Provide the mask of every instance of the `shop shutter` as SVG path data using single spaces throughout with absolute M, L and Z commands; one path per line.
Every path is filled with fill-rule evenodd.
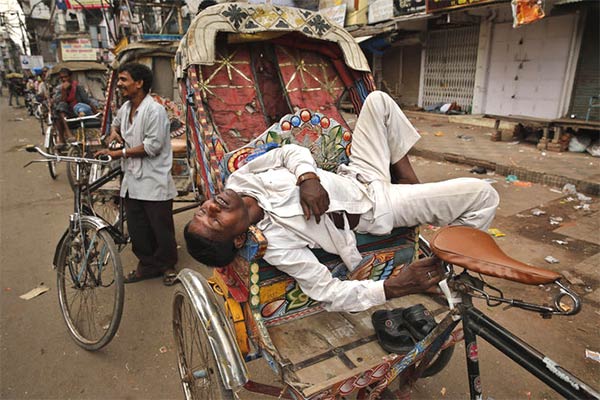
M 476 69 L 479 32 L 479 25 L 472 26 L 429 31 L 425 55 L 423 101 L 423 107 L 439 103 L 448 103 L 455 102 L 465 110 L 470 110 L 472 103 Z
M 598 37 L 600 37 L 600 30 L 597 21 L 597 9 L 594 9 L 595 13 L 591 11 L 588 15 L 579 56 L 569 114 L 574 115 L 580 119 L 585 119 L 590 103 L 590 97 L 600 95 L 600 50 L 598 44 Z M 589 119 L 598 121 L 600 118 L 600 107 L 592 107 L 590 111 Z

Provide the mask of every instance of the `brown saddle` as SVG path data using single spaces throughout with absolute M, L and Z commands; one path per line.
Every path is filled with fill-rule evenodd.
M 508 256 L 499 248 L 494 239 L 484 232 L 474 228 L 463 226 L 446 226 L 437 231 L 430 243 L 431 249 L 436 256 L 449 263 L 477 273 L 532 285 L 545 284 L 551 283 L 563 277 L 556 272 L 536 267 L 523 263 Z

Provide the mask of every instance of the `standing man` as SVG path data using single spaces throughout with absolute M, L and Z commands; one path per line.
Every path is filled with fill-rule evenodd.
M 9 97 L 9 106 L 12 106 L 12 102 L 13 96 L 16 100 L 16 106 L 18 107 L 20 106 L 19 101 L 19 96 L 22 91 L 21 85 L 22 77 L 20 74 L 14 73 L 8 73 L 9 79 L 8 83 Z
M 116 159 L 122 158 L 123 177 L 120 194 L 124 201 L 133 251 L 139 260 L 137 268 L 125 276 L 125 283 L 132 283 L 147 279 L 163 276 L 163 282 L 167 285 L 173 284 L 176 278 L 175 267 L 177 260 L 177 249 L 172 211 L 172 202 L 177 193 L 171 174 L 172 162 L 172 152 L 169 131 L 169 121 L 164 107 L 154 101 L 149 94 L 153 79 L 151 70 L 140 63 L 126 63 L 119 68 L 117 86 L 123 98 L 127 100 L 119 110 L 113 120 L 108 143 L 115 141 L 124 145 L 120 150 L 103 149 L 96 154 L 107 154 Z

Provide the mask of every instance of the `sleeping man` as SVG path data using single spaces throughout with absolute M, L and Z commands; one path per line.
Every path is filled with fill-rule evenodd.
M 341 165 L 335 174 L 317 168 L 308 149 L 295 145 L 284 145 L 248 162 L 229 177 L 224 191 L 201 205 L 184 230 L 188 251 L 195 259 L 209 266 L 218 267 L 228 265 L 245 242 L 247 229 L 252 223 L 261 230 L 269 242 L 263 259 L 295 279 L 304 293 L 324 306 L 329 311 L 361 311 L 384 303 L 389 299 L 426 291 L 436 285 L 443 277 L 444 271 L 438 258 L 426 258 L 405 266 L 395 275 L 383 281 L 361 280 L 340 280 L 333 277 L 327 267 L 320 263 L 310 249 L 317 248 L 339 255 L 350 272 L 361 266 L 362 257 L 357 249 L 354 232 L 387 235 L 394 227 L 407 227 L 428 224 L 438 225 L 459 224 L 487 230 L 494 216 L 499 200 L 497 193 L 487 182 L 474 178 L 461 178 L 433 183 L 419 183 L 407 157 L 408 151 L 420 137 L 395 102 L 386 93 L 375 91 L 366 98 L 353 134 L 352 151 L 348 165 Z

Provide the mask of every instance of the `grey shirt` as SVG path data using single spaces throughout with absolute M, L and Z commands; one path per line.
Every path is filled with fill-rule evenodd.
M 169 123 L 167 113 L 163 106 L 155 102 L 151 96 L 147 95 L 136 110 L 130 125 L 129 120 L 131 104 L 128 100 L 118 111 L 112 123 L 120 132 L 124 140 L 126 148 L 132 148 L 143 144 L 146 156 L 142 158 L 132 158 L 122 159 L 122 166 L 124 173 L 120 194 L 123 198 L 128 194 L 131 199 L 154 201 L 162 201 L 172 199 L 178 194 L 171 174 L 172 162 L 172 151 L 169 132 Z

